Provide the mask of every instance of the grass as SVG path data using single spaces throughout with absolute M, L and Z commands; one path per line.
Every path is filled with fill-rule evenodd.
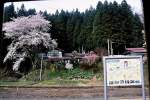
M 77 85 L 81 82 L 78 80 L 58 80 L 54 79 L 52 80 L 47 80 L 40 82 L 39 83 L 34 85 L 35 86 L 79 86 Z
M 55 71 L 51 71 L 48 69 L 43 69 L 42 78 L 41 82 L 39 79 L 39 72 L 40 72 L 39 70 L 35 70 L 31 72 L 27 75 L 18 80 L 10 80 L 12 81 L 6 80 L 0 80 L 0 86 L 84 86 L 82 85 L 86 86 L 86 84 L 88 84 L 93 77 L 94 76 L 96 75 L 98 79 L 99 78 L 101 77 L 100 73 L 95 73 L 91 70 L 83 70 L 78 67 L 75 68 L 71 70 L 65 70 Z
M 12 81 L 0 81 L 0 86 L 32 86 L 34 87 L 39 86 L 37 87 L 41 86 L 39 87 L 46 86 L 64 86 L 62 87 L 66 86 L 64 87 L 71 86 L 92 86 L 89 84 L 91 81 L 92 80 L 82 79 L 78 80 L 74 80 L 60 79 L 53 79 L 51 80 L 45 80 L 37 82 L 29 81 L 21 81 L 23 80 L 11 82 Z M 100 81 L 96 81 L 98 85 L 100 85 Z
M 32 81 L 12 81 L 14 82 L 10 81 L 0 81 L 0 86 L 30 86 L 34 84 L 36 83 Z
M 42 87 L 43 86 L 67 86 L 65 87 L 70 86 L 88 86 L 88 84 L 93 77 L 94 76 L 96 75 L 99 79 L 100 77 L 100 73 L 95 73 L 91 70 L 85 70 L 81 69 L 78 67 L 75 68 L 71 70 L 68 70 L 52 71 L 49 69 L 43 69 L 42 77 L 42 81 L 39 81 L 39 72 L 41 71 L 37 70 L 34 70 L 27 75 L 18 80 L 6 80 L 0 81 L 0 86 L 36 86 L 34 87 L 38 86 Z
M 72 70 L 67 70 L 55 71 L 51 72 L 49 69 L 45 69 L 43 72 L 42 77 L 42 81 L 39 81 L 39 70 L 35 70 L 30 73 L 24 77 L 18 80 L 13 80 L 15 81 L 9 80 L 0 80 L 0 86 L 84 86 L 88 85 L 89 82 L 92 82 L 92 79 L 95 75 L 97 79 L 96 82 L 103 82 L 103 71 L 96 73 L 91 72 L 93 71 L 88 70 L 86 71 L 78 68 L 78 67 Z M 144 78 L 145 86 L 149 86 L 149 82 L 148 77 L 149 73 L 148 70 L 148 65 L 146 64 L 144 64 Z
M 91 70 L 83 70 L 79 68 L 75 68 L 71 70 L 65 70 L 55 71 L 51 71 L 48 69 L 43 70 L 42 76 L 42 80 L 46 80 L 61 79 L 67 80 L 82 79 L 92 79 L 93 77 L 93 76 L 97 75 L 97 78 L 102 78 L 100 73 L 95 73 Z M 20 80 L 35 81 L 39 81 L 39 71 L 37 70 L 31 72 L 27 75 L 25 76 Z

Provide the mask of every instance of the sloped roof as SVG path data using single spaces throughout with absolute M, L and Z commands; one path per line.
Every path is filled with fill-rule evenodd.
M 142 52 L 146 53 L 148 51 L 144 48 L 126 48 L 127 52 L 128 51 L 139 53 Z

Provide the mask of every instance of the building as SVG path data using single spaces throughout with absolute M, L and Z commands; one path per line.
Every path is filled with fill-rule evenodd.
M 62 52 L 58 50 L 52 50 L 48 52 L 47 55 L 48 58 L 58 57 L 61 58 L 62 56 Z
M 62 58 L 62 52 L 63 50 L 57 48 L 52 50 L 51 50 L 46 53 L 47 52 L 43 53 L 38 53 L 38 57 L 41 59 L 51 59 L 60 58 L 58 59 Z
M 126 48 L 126 53 L 129 55 L 142 55 L 142 56 L 146 55 L 147 52 L 145 48 Z
M 134 56 L 138 55 L 137 56 L 139 55 L 143 57 L 143 61 L 146 62 L 147 60 L 147 50 L 144 48 L 126 48 L 126 52 L 123 54 L 128 55 L 136 55 Z

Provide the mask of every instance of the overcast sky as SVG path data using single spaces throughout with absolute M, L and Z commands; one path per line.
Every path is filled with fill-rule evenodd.
M 60 11 L 62 9 L 66 11 L 66 10 L 71 11 L 74 9 L 78 8 L 81 12 L 85 11 L 85 9 L 87 9 L 91 6 L 95 8 L 98 2 L 99 1 L 105 2 L 104 1 L 106 0 L 42 0 L 40 1 L 34 1 L 18 2 L 14 2 L 15 8 L 16 10 L 18 6 L 19 9 L 21 5 L 24 4 L 27 10 L 30 8 L 35 8 L 37 12 L 38 11 L 40 10 L 43 11 L 47 10 L 48 13 L 56 13 L 54 12 L 58 9 Z M 137 13 L 142 14 L 142 11 L 141 0 L 126 0 L 129 5 L 131 6 L 133 11 Z M 122 0 L 107 0 L 109 2 L 117 1 L 120 4 Z M 5 3 L 4 7 L 5 6 L 10 5 L 10 3 Z

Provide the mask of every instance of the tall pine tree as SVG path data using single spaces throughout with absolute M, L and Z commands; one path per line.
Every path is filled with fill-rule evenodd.
M 4 22 L 11 21 L 11 18 L 16 17 L 16 15 L 15 8 L 13 3 L 11 3 L 11 5 L 5 7 L 4 10 Z

